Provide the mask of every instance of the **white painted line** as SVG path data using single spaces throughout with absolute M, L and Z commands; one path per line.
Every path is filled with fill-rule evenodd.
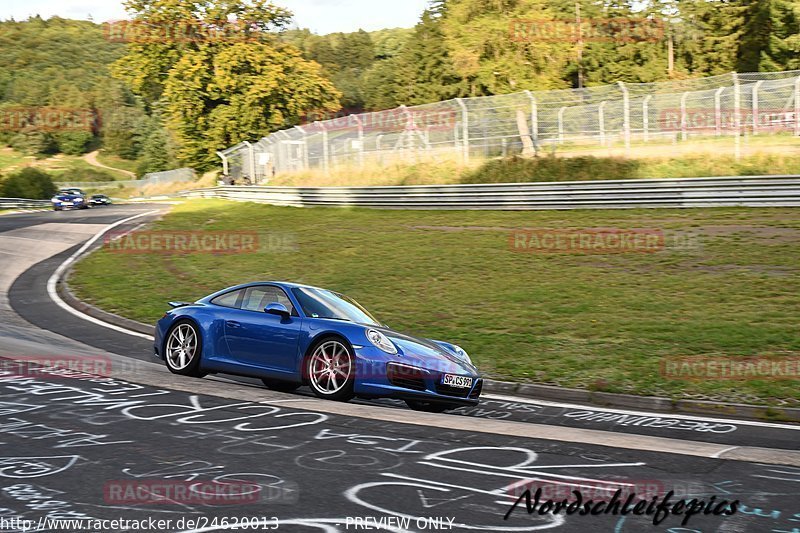
M 733 447 L 726 448 L 710 456 L 713 458 L 718 458 L 724 454 L 735 449 L 739 448 L 739 446 L 731 446 Z
M 97 233 L 78 250 L 60 265 L 47 281 L 47 291 L 51 299 L 62 309 L 77 317 L 92 323 L 115 331 L 149 340 L 153 340 L 153 336 L 144 334 L 112 324 L 103 321 L 88 315 L 70 306 L 63 301 L 57 293 L 56 286 L 59 279 L 68 268 L 87 250 L 106 233 L 114 228 L 144 216 L 150 215 L 160 212 L 155 210 L 136 215 L 119 221 L 108 226 Z
M 636 415 L 675 419 L 738 425 L 781 429 L 800 430 L 800 425 L 791 425 L 735 419 L 725 419 L 679 414 L 667 412 L 651 412 L 610 408 L 594 405 L 586 405 L 556 402 L 526 398 L 489 394 L 482 394 L 481 399 L 497 400 L 516 403 L 585 410 L 589 411 Z

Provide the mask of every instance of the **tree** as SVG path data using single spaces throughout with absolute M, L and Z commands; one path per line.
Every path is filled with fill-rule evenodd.
M 424 12 L 401 56 L 404 68 L 400 68 L 409 79 L 404 91 L 407 96 L 406 101 L 410 104 L 421 104 L 463 96 L 467 94 L 468 89 L 467 82 L 456 73 L 440 22 L 441 14 L 429 10 Z
M 11 137 L 9 143 L 12 148 L 26 154 L 38 156 L 52 154 L 57 151 L 57 146 L 53 137 L 50 133 L 41 131 L 34 128 L 26 128 Z
M 137 172 L 139 176 L 152 172 L 159 172 L 174 169 L 177 165 L 175 154 L 175 145 L 166 129 L 160 123 L 157 115 L 147 118 L 137 136 L 137 142 L 140 146 Z
M 260 138 L 276 130 L 299 123 L 301 117 L 313 111 L 334 111 L 339 109 L 339 91 L 321 75 L 319 64 L 303 59 L 296 48 L 279 40 L 271 32 L 288 24 L 290 13 L 263 0 L 237 1 L 129 0 L 126 4 L 136 20 L 148 25 L 200 25 L 204 30 L 195 39 L 137 43 L 113 68 L 115 75 L 129 83 L 132 90 L 153 106 L 163 99 L 164 122 L 172 139 L 178 143 L 177 157 L 180 162 L 204 169 L 217 165 L 216 151 L 244 140 Z M 223 38 L 214 37 L 208 31 L 222 27 L 227 31 Z M 239 22 L 234 28 L 227 27 L 228 17 L 236 17 Z
M 551 19 L 557 18 L 559 8 L 546 0 L 504 0 L 496 2 L 487 2 L 483 0 L 448 0 L 442 22 L 443 31 L 455 71 L 467 83 L 469 96 L 501 94 L 529 89 L 553 89 L 566 88 L 568 84 L 564 81 L 563 76 L 572 55 L 573 45 L 568 42 L 545 42 L 512 38 L 510 30 L 512 20 Z
M 56 193 L 57 189 L 49 175 L 43 171 L 33 167 L 27 167 L 11 175 L 0 184 L 0 196 L 11 198 L 42 199 L 49 199 Z
M 87 148 L 94 138 L 94 134 L 90 131 L 67 131 L 58 133 L 53 136 L 55 145 L 60 152 L 70 155 L 79 155 L 85 153 Z

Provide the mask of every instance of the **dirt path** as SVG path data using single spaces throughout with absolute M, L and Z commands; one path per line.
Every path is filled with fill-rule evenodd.
M 97 156 L 99 152 L 97 150 L 90 153 L 85 154 L 83 158 L 87 163 L 93 166 L 122 173 L 128 176 L 132 179 L 137 179 L 135 173 L 122 169 L 107 166 L 101 163 L 97 160 Z

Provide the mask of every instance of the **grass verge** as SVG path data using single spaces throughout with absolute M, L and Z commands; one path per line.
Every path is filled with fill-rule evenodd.
M 185 255 L 121 254 L 101 249 L 78 264 L 70 282 L 80 297 L 111 311 L 148 323 L 159 319 L 169 300 L 192 300 L 229 285 L 254 280 L 283 279 L 324 286 L 350 294 L 395 329 L 460 343 L 487 374 L 495 378 L 619 392 L 783 405 L 800 404 L 798 381 L 688 381 L 669 379 L 660 372 L 664 358 L 697 355 L 726 357 L 799 354 L 800 220 L 792 209 L 714 209 L 544 212 L 424 212 L 323 208 L 305 209 L 206 200 L 186 202 L 153 226 L 162 230 L 254 230 L 262 233 L 263 241 L 294 244 L 253 254 L 229 255 L 193 254 Z M 657 253 L 579 254 L 520 253 L 509 246 L 509 235 L 516 228 L 600 228 L 657 228 L 665 234 L 665 248 Z

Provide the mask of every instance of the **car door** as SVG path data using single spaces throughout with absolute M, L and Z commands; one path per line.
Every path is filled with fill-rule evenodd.
M 232 309 L 227 311 L 224 330 L 229 352 L 236 363 L 246 368 L 267 370 L 282 373 L 296 371 L 296 364 L 302 321 L 290 300 L 281 287 L 270 285 L 258 285 L 246 289 L 238 309 Z M 290 311 L 291 317 L 285 318 L 264 312 L 264 308 L 271 303 L 281 303 Z

